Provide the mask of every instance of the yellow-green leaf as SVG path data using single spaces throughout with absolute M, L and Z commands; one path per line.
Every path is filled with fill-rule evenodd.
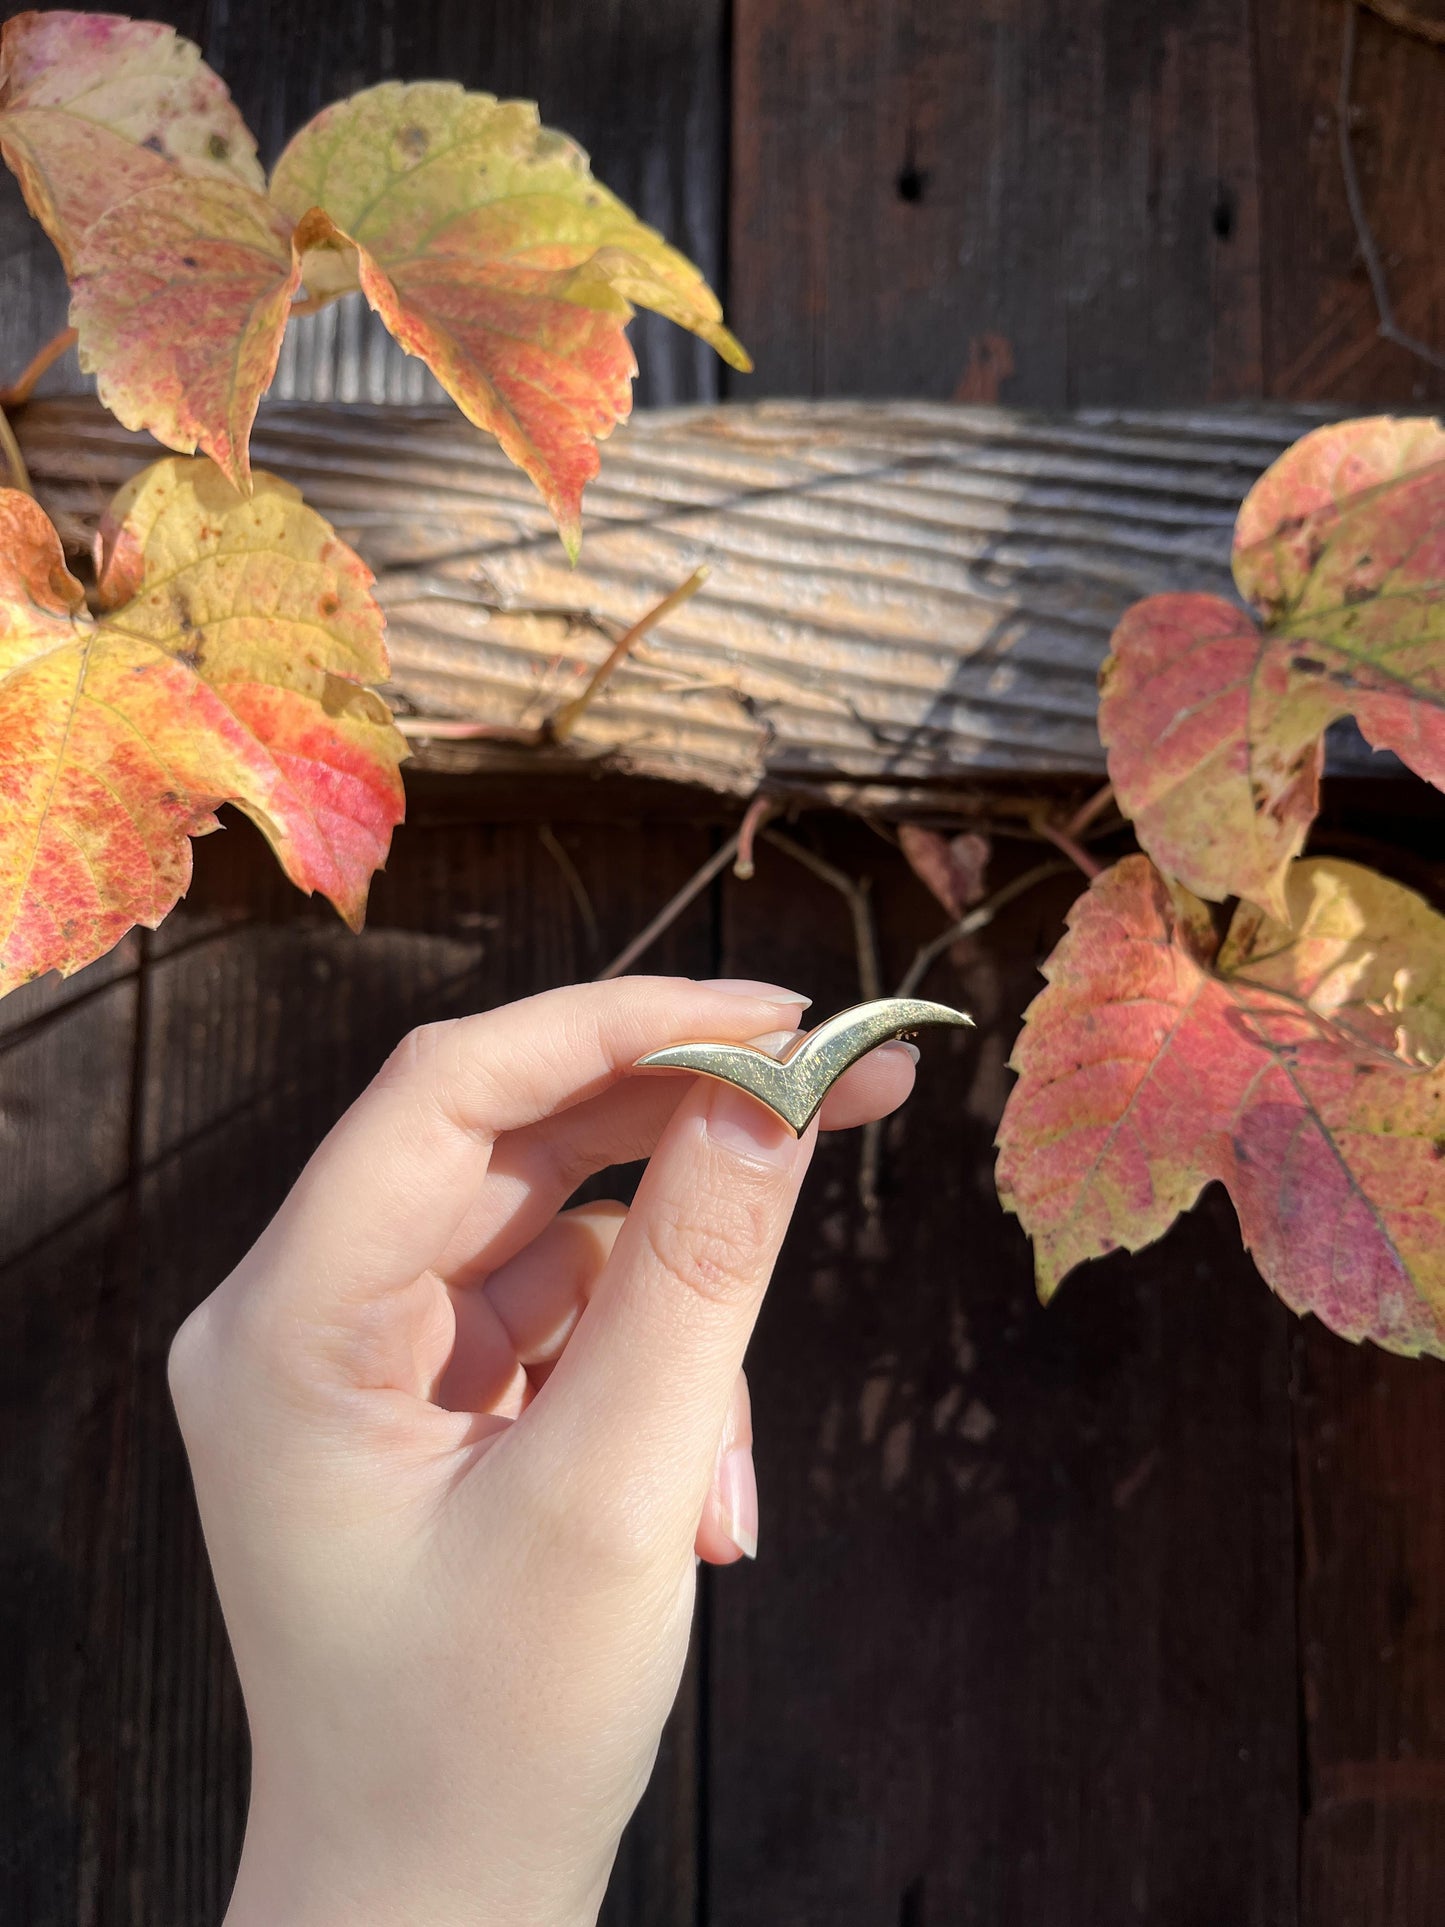
M 1430 1068 L 1445 1061 L 1445 920 L 1420 895 L 1366 867 L 1338 859 L 1311 859 L 1292 864 L 1285 880 L 1286 917 L 1281 921 L 1247 903 L 1239 906 L 1218 960 L 1220 974 L 1304 999 L 1309 1008 L 1364 1042 L 1395 1053 L 1406 1064 Z
M 653 309 L 701 336 L 735 367 L 749 366 L 701 273 L 592 178 L 583 150 L 539 122 L 535 107 L 440 83 L 387 83 L 325 110 L 293 139 L 272 176 L 272 197 L 297 224 L 307 292 L 322 299 L 358 286 L 405 349 L 422 357 L 472 421 L 495 435 L 509 456 L 538 484 L 573 552 L 579 539 L 581 492 L 598 468 L 597 443 L 628 413 L 635 364 L 623 330 L 636 305 Z
M 353 926 L 362 920 L 369 877 L 383 860 L 402 806 L 398 764 L 405 749 L 380 698 L 363 684 L 386 675 L 381 616 L 366 568 L 287 484 L 258 473 L 252 498 L 241 497 L 209 462 L 170 459 L 143 471 L 116 499 L 106 526 L 99 617 L 88 615 L 49 521 L 28 497 L 0 490 L 0 974 L 0 992 L 52 967 L 68 973 L 102 953 L 136 922 L 154 927 L 187 886 L 190 837 L 215 827 L 216 806 L 233 801 L 260 825 L 293 882 L 325 893 Z

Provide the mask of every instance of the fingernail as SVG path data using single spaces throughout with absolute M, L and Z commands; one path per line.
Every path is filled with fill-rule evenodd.
M 717 1481 L 720 1523 L 726 1535 L 746 1558 L 755 1559 L 757 1555 L 758 1529 L 758 1494 L 755 1469 L 751 1449 L 739 1445 L 727 1452 L 719 1468 Z
M 915 1066 L 920 1060 L 920 1051 L 918 1046 L 906 1040 L 891 1040 L 880 1047 L 884 1051 L 905 1052 Z
M 788 1127 L 764 1104 L 730 1084 L 719 1082 L 712 1085 L 704 1114 L 705 1128 L 713 1142 L 727 1151 L 757 1161 L 784 1167 L 790 1165 L 797 1154 L 798 1140 Z
M 757 980 L 730 978 L 700 981 L 700 986 L 727 994 L 808 1008 L 812 1004 L 812 999 L 786 987 Z

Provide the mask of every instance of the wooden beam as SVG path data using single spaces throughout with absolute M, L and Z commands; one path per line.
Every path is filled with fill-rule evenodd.
M 374 568 L 390 628 L 393 701 L 403 715 L 478 728 L 478 740 L 456 742 L 411 723 L 423 761 L 432 767 L 545 769 L 579 761 L 745 795 L 762 785 L 873 810 L 947 804 L 960 785 L 987 776 L 1096 776 L 1104 764 L 1095 726 L 1096 676 L 1114 622 L 1133 599 L 1164 589 L 1229 592 L 1229 537 L 1239 500 L 1257 474 L 1319 415 L 1303 409 L 1032 416 L 994 408 L 845 402 L 723 406 L 642 414 L 614 438 L 590 496 L 582 563 L 571 569 L 532 485 L 452 409 L 271 406 L 252 444 L 256 464 L 292 479 Z M 91 401 L 35 403 L 18 426 L 38 491 L 72 545 L 86 546 L 109 494 L 153 446 L 123 431 Z M 620 633 L 702 564 L 711 571 L 704 589 L 645 639 L 559 749 L 519 749 L 517 737 L 575 695 Z

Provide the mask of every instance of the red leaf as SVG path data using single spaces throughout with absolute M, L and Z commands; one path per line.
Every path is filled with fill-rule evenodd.
M 1375 492 L 1445 462 L 1445 429 L 1435 420 L 1376 416 L 1327 425 L 1304 436 L 1279 457 L 1247 494 L 1236 522 L 1233 547 L 1235 581 L 1241 593 L 1270 621 L 1299 602 L 1326 548 L 1338 540 L 1340 521 L 1362 511 L 1376 520 L 1371 507 Z
M 1241 894 L 1282 915 L 1284 876 L 1316 813 L 1324 729 L 1349 714 L 1374 746 L 1391 749 L 1425 779 L 1445 789 L 1445 433 L 1430 424 L 1378 418 L 1315 432 L 1283 456 L 1245 500 L 1238 523 L 1235 569 L 1239 585 L 1269 613 L 1265 628 L 1223 601 L 1209 596 L 1160 596 L 1137 605 L 1121 620 L 1101 675 L 1100 729 L 1120 807 L 1133 818 L 1141 843 L 1166 870 L 1209 899 Z
M 1137 1249 L 1160 1236 L 1211 1180 L 1226 1184 L 1262 1275 L 1287 1302 L 1353 1339 L 1369 1337 L 1393 1350 L 1445 1354 L 1445 1070 L 1407 1067 L 1331 1020 L 1301 987 L 1312 958 L 1306 947 L 1297 974 L 1276 954 L 1271 982 L 1252 981 L 1241 966 L 1254 954 L 1249 940 L 1233 941 L 1234 970 L 1219 969 L 1213 930 L 1203 905 L 1134 856 L 1100 876 L 1076 906 L 1065 937 L 1044 970 L 1049 984 L 1030 1008 L 1012 1063 L 1019 1076 L 999 1131 L 998 1191 L 1034 1239 L 1039 1290 L 1046 1299 L 1076 1264 L 1116 1248 Z M 1437 954 L 1444 926 L 1398 938 L 1406 948 Z
M 80 358 L 118 419 L 181 450 L 205 449 L 239 488 L 248 486 L 248 441 L 259 398 L 272 379 L 303 267 L 310 306 L 360 290 L 405 350 L 424 359 L 470 420 L 490 433 L 539 487 L 575 556 L 583 490 L 599 469 L 598 443 L 629 413 L 635 364 L 625 329 L 639 305 L 694 331 L 739 370 L 750 367 L 702 273 L 593 179 L 583 151 L 540 123 L 535 106 L 441 83 L 383 84 L 324 110 L 289 143 L 267 193 L 251 140 L 219 79 L 171 28 L 107 15 L 19 15 L 0 40 L 0 146 L 72 278 Z
M 971 831 L 949 838 L 915 824 L 902 824 L 899 831 L 900 846 L 915 873 L 955 921 L 969 908 L 981 900 L 985 891 L 985 876 L 992 849 L 988 838 Z
M 1283 877 L 1317 811 L 1323 758 L 1322 733 L 1333 713 L 1329 692 L 1317 677 L 1292 686 L 1288 652 L 1274 653 L 1248 614 L 1217 598 L 1198 594 L 1154 596 L 1130 608 L 1117 627 L 1100 678 L 1099 727 L 1117 800 L 1133 821 L 1140 842 L 1162 867 L 1200 895 L 1217 900 L 1240 893 L 1283 914 Z

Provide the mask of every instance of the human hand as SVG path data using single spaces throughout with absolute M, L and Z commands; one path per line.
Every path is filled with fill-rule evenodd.
M 698 1555 L 722 1563 L 754 1548 L 757 1517 L 742 1359 L 817 1133 L 795 1140 L 762 1106 L 726 1085 L 626 1073 L 642 1052 L 697 1035 L 738 1042 L 792 1032 L 806 1000 L 770 986 L 636 978 L 561 990 L 411 1035 L 316 1152 L 280 1212 L 238 1269 L 185 1321 L 171 1352 L 171 1384 L 252 1730 L 252 1802 L 229 1927 L 575 1927 L 595 1920 L 621 1832 L 644 1788 L 686 1656 Z M 891 1045 L 854 1065 L 824 1104 L 824 1129 L 859 1123 L 897 1107 L 913 1084 L 908 1047 Z M 579 1183 L 598 1169 L 650 1156 L 634 1204 L 562 1208 Z

